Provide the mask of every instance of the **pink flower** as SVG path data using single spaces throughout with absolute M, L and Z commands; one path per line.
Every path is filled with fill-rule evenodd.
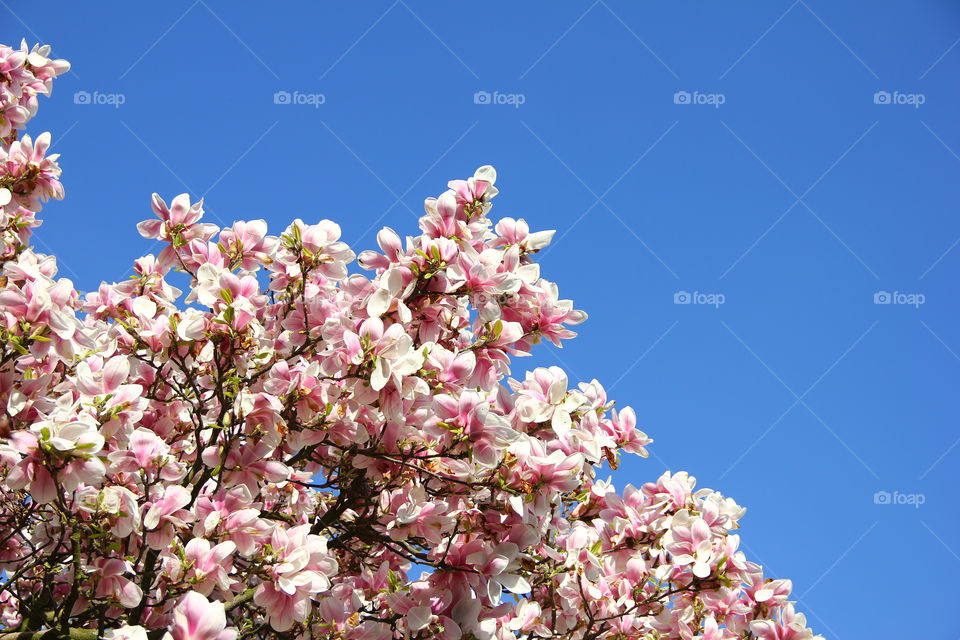
M 104 479 L 105 467 L 97 455 L 106 441 L 95 426 L 85 421 L 67 421 L 47 420 L 38 422 L 31 426 L 31 432 L 16 432 L 11 438 L 16 449 L 25 456 L 7 475 L 7 485 L 14 490 L 28 488 L 36 501 L 43 503 L 51 502 L 57 494 L 57 485 L 68 492 L 73 492 L 82 484 L 97 485 Z
M 644 432 L 636 428 L 636 416 L 634 411 L 631 407 L 626 407 L 619 412 L 614 411 L 608 430 L 618 447 L 622 447 L 625 451 L 639 455 L 647 458 L 648 453 L 645 447 L 653 442 Z
M 255 603 L 265 608 L 272 627 L 277 631 L 285 631 L 291 628 L 295 622 L 303 622 L 311 609 L 310 599 L 330 588 L 330 578 L 337 569 L 337 562 L 327 551 L 325 538 L 309 533 L 310 525 L 302 525 L 291 529 L 276 528 L 271 538 L 271 545 L 276 556 L 276 561 L 269 570 L 273 581 L 261 583 L 254 596 Z
M 377 233 L 377 242 L 384 254 L 379 254 L 372 251 L 364 251 L 359 258 L 361 264 L 368 269 L 386 269 L 393 263 L 400 261 L 403 248 L 399 235 L 389 227 L 385 227 Z
M 277 251 L 273 261 L 270 265 L 272 282 L 270 286 L 272 290 L 283 290 L 291 280 L 300 277 L 305 267 L 318 276 L 333 281 L 341 280 L 347 276 L 347 265 L 356 256 L 346 243 L 339 241 L 341 230 L 339 225 L 326 219 L 315 225 L 306 225 L 301 219 L 296 219 L 281 235 L 281 249 Z
M 190 570 L 187 574 L 196 591 L 208 597 L 215 587 L 228 594 L 233 581 L 229 576 L 233 569 L 233 555 L 237 548 L 236 544 L 230 541 L 223 542 L 211 547 L 210 541 L 202 538 L 192 538 L 185 547 L 185 556 L 190 565 Z
M 122 472 L 133 473 L 140 471 L 159 475 L 162 479 L 170 481 L 178 479 L 185 473 L 184 465 L 170 455 L 170 447 L 152 430 L 140 427 L 131 434 L 126 448 L 112 452 L 107 456 L 111 463 L 111 472 L 116 473 Z
M 531 234 L 528 225 L 524 219 L 515 220 L 511 218 L 505 218 L 499 221 L 495 228 L 501 239 L 495 242 L 493 246 L 501 246 L 518 245 L 524 252 L 533 253 L 545 248 L 549 244 L 556 232 L 555 230 L 535 232 Z
M 530 489 L 543 489 L 561 492 L 569 491 L 580 485 L 579 477 L 582 472 L 585 460 L 583 454 L 579 453 L 568 455 L 558 448 L 547 455 L 542 441 L 530 437 L 511 446 L 511 450 L 524 465 L 516 471 L 516 481 Z
M 713 546 L 713 535 L 710 528 L 702 518 L 690 515 L 689 511 L 681 509 L 672 519 L 669 530 L 664 537 L 664 548 L 674 555 L 673 564 L 682 567 L 692 564 L 692 573 L 699 578 L 706 578 L 712 572 L 712 564 L 716 562 Z
M 36 114 L 38 106 L 37 95 L 49 95 L 52 87 L 52 80 L 69 69 L 70 65 L 66 60 L 50 59 L 51 46 L 36 45 L 30 50 L 23 40 L 19 49 L 14 49 L 5 45 L 0 45 L 0 76 L 4 81 L 0 83 L 0 140 L 8 138 L 13 130 L 22 129 L 27 121 Z
M 103 559 L 97 563 L 100 575 L 94 595 L 99 598 L 110 598 L 125 608 L 132 608 L 138 605 L 141 601 L 143 594 L 139 586 L 126 576 L 135 576 L 131 562 L 115 558 L 110 559 Z
M 272 252 L 277 239 L 267 238 L 267 223 L 263 220 L 255 220 L 253 221 L 241 221 L 235 222 L 232 228 L 221 231 L 219 238 L 219 244 L 224 252 L 229 258 L 231 266 L 240 268 L 246 271 L 253 271 L 257 269 L 261 261 Z
M 250 556 L 261 545 L 269 539 L 274 525 L 261 518 L 259 509 L 250 507 L 252 498 L 249 490 L 243 485 L 239 485 L 213 495 L 202 495 L 197 499 L 194 510 L 197 518 L 193 534 L 198 537 L 214 537 L 216 533 L 220 532 L 236 545 L 238 553 L 244 556 Z
M 466 180 L 455 180 L 448 183 L 449 190 L 436 199 L 428 199 L 425 205 L 428 214 L 421 219 L 420 226 L 429 237 L 472 235 L 471 222 L 480 227 L 479 220 L 485 220 L 484 216 L 492 206 L 491 200 L 499 193 L 493 185 L 496 180 L 496 170 L 488 165 L 478 168 L 473 177 Z
M 509 542 L 504 542 L 490 548 L 485 548 L 474 552 L 466 558 L 467 562 L 473 564 L 486 581 L 486 595 L 490 602 L 495 606 L 499 604 L 504 589 L 514 594 L 522 594 L 530 591 L 531 587 L 527 580 L 515 571 L 519 568 L 518 561 L 519 550 L 516 544 Z
M 558 367 L 552 366 L 548 368 L 538 368 L 528 374 L 523 384 L 516 383 L 512 385 L 518 394 L 515 403 L 518 418 L 524 422 L 531 423 L 549 422 L 557 435 L 563 437 L 571 428 L 570 412 L 578 406 L 579 402 L 567 402 L 568 379 L 566 373 Z
M 435 545 L 442 541 L 444 533 L 449 532 L 455 524 L 455 519 L 445 514 L 449 507 L 445 502 L 429 500 L 423 486 L 415 486 L 411 488 L 381 495 L 381 504 L 386 512 L 395 513 L 395 518 L 388 522 L 386 528 L 389 535 L 396 540 L 403 540 L 410 536 L 422 538 Z
M 180 194 L 173 199 L 169 207 L 158 194 L 154 193 L 152 197 L 152 208 L 159 220 L 147 220 L 138 224 L 138 229 L 141 235 L 149 239 L 157 239 L 170 243 L 157 258 L 160 265 L 165 268 L 177 265 L 177 249 L 195 240 L 208 241 L 218 230 L 217 225 L 198 223 L 204 214 L 202 200 L 191 205 L 189 194 Z
M 51 198 L 62 199 L 64 194 L 63 187 L 59 180 L 62 171 L 57 163 L 59 154 L 45 155 L 49 147 L 51 137 L 49 133 L 43 133 L 34 141 L 27 135 L 11 144 L 6 149 L 0 144 L 0 174 L 6 174 L 10 187 L 0 187 L 0 211 L 12 213 L 21 206 L 31 211 L 40 211 L 42 203 Z
M 242 484 L 253 494 L 258 493 L 260 485 L 265 482 L 276 483 L 286 480 L 290 474 L 289 468 L 278 460 L 269 460 L 268 455 L 272 450 L 268 443 L 262 442 L 255 444 L 251 443 L 241 447 L 234 447 L 229 450 L 224 461 L 220 447 L 209 447 L 203 453 L 202 458 L 205 464 L 212 468 L 222 465 L 225 484 L 230 487 Z
M 130 626 L 125 626 L 115 629 L 109 629 L 105 631 L 103 636 L 105 640 L 148 640 L 147 630 L 143 627 L 138 625 Z
M 143 525 L 147 532 L 147 542 L 151 548 L 159 550 L 167 546 L 179 530 L 185 527 L 188 521 L 192 520 L 192 514 L 182 508 L 189 504 L 191 500 L 190 492 L 184 487 L 179 485 L 169 485 L 165 489 L 161 498 L 149 505 L 143 516 Z
M 542 627 L 542 622 L 540 617 L 542 612 L 541 606 L 535 601 L 523 599 L 518 602 L 513 618 L 509 621 L 509 628 L 513 631 L 524 631 L 529 632 L 538 627 Z M 540 634 L 538 629 L 538 635 Z
M 727 629 L 720 629 L 716 619 L 712 616 L 708 616 L 704 622 L 703 634 L 696 637 L 696 640 L 736 640 L 740 637 Z
M 437 372 L 437 380 L 447 385 L 465 384 L 469 381 L 476 366 L 476 354 L 472 351 L 466 351 L 455 353 L 438 345 L 429 351 L 428 362 Z
M 172 640 L 235 640 L 237 632 L 234 628 L 227 628 L 225 611 L 223 603 L 215 601 L 211 602 L 199 593 L 192 591 L 187 593 L 180 599 L 173 612 L 173 620 L 169 632 Z
M 788 604 L 781 610 L 780 621 L 770 620 L 760 620 L 750 623 L 750 630 L 760 640 L 823 640 L 822 636 L 815 636 L 811 630 L 806 627 L 806 619 L 804 615 L 795 612 L 792 604 Z

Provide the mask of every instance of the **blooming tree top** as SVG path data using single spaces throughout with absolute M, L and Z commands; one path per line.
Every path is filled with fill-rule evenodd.
M 56 155 L 48 155 L 49 133 L 32 139 L 21 131 L 68 62 L 51 59 L 49 47 L 0 49 L 0 640 L 51 637 L 126 640 L 224 640 L 264 638 L 503 640 L 590 639 L 811 640 L 814 636 L 790 601 L 791 582 L 770 579 L 740 551 L 736 529 L 745 509 L 679 471 L 621 493 L 596 476 L 604 462 L 615 469 L 623 453 L 645 456 L 651 440 L 637 428 L 633 409 L 616 409 L 597 380 L 572 388 L 564 371 L 552 366 L 511 378 L 511 362 L 545 340 L 560 346 L 586 318 L 541 272 L 533 257 L 552 239 L 553 231 L 531 232 L 524 219 L 489 219 L 497 173 L 487 165 L 426 202 L 419 235 L 403 237 L 389 228 L 377 234 L 379 250 L 354 254 L 334 221 L 295 222 L 272 236 L 264 220 L 240 221 L 227 228 L 203 222 L 203 204 L 185 194 L 152 200 L 153 217 L 137 225 L 141 235 L 163 245 L 161 252 L 136 259 L 133 278 L 81 296 L 67 278 L 57 278 L 56 258 L 35 252 L 28 243 L 43 201 L 64 196 Z M 172 270 L 189 274 L 186 293 L 167 282 Z M 350 272 L 355 259 L 366 275 Z

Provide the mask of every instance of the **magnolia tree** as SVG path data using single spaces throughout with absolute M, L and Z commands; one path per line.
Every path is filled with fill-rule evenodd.
M 439 639 L 600 639 L 807 640 L 815 637 L 790 601 L 790 581 L 769 579 L 739 551 L 738 522 L 745 510 L 682 471 L 621 492 L 596 476 L 604 463 L 615 469 L 622 453 L 646 456 L 647 438 L 629 407 L 617 411 L 597 380 L 570 388 L 565 372 L 552 366 L 509 379 L 511 357 L 527 355 L 543 339 L 559 346 L 586 317 L 544 277 L 532 257 L 552 240 L 553 231 L 531 232 L 523 219 L 489 220 L 496 173 L 488 165 L 426 202 L 419 235 L 403 238 L 388 228 L 378 233 L 379 250 L 353 254 L 336 223 L 295 221 L 275 236 L 263 220 L 240 221 L 225 229 L 202 221 L 202 202 L 153 195 L 153 218 L 138 224 L 139 233 L 164 247 L 134 262 L 134 277 L 82 296 L 69 279 L 57 277 L 56 258 L 36 252 L 28 243 L 42 202 L 63 195 L 56 155 L 48 155 L 49 133 L 33 139 L 20 132 L 68 63 L 25 45 L 0 48 L 0 337 L 0 640 L 42 638 L 137 640 L 233 640 L 237 638 Z M 187 295 L 167 281 L 173 270 L 189 276 Z M 369 275 L 350 273 L 354 259 Z

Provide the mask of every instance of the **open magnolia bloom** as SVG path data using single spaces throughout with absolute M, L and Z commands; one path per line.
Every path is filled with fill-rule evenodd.
M 612 639 L 807 640 L 815 638 L 790 601 L 790 581 L 770 579 L 740 551 L 736 530 L 744 509 L 680 471 L 620 492 L 597 475 L 604 463 L 615 469 L 623 453 L 645 456 L 650 443 L 629 407 L 616 410 L 597 380 L 572 388 L 564 371 L 550 366 L 511 379 L 511 362 L 546 340 L 558 346 L 577 335 L 569 328 L 587 319 L 540 272 L 534 255 L 549 244 L 553 231 L 532 231 L 523 219 L 489 220 L 497 173 L 488 165 L 426 202 L 419 235 L 403 237 L 389 228 L 378 233 L 379 250 L 359 254 L 360 273 L 336 223 L 295 221 L 274 237 L 263 220 L 243 221 L 223 229 L 203 221 L 203 205 L 186 195 L 151 200 L 154 217 L 137 226 L 141 234 L 165 245 L 158 255 L 136 259 L 133 278 L 80 296 L 68 279 L 58 278 L 55 258 L 36 253 L 28 242 L 40 201 L 64 195 L 46 133 L 32 141 L 18 134 L 66 63 L 27 46 L 0 48 L 0 349 L 0 638 L 60 637 L 123 640 L 232 640 L 236 638 L 422 639 Z M 188 274 L 192 286 L 184 293 L 165 280 L 173 269 Z

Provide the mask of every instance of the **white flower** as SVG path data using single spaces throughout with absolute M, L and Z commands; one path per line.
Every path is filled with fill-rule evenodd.
M 220 288 L 220 277 L 222 269 L 210 263 L 207 263 L 200 266 L 196 273 L 197 284 L 193 291 L 195 299 L 205 306 L 212 307 L 221 300 Z
M 177 334 L 180 339 L 193 341 L 203 339 L 206 322 L 205 316 L 199 311 L 195 309 L 188 309 L 181 314 L 182 317 L 177 325 Z
M 48 420 L 39 422 L 31 426 L 31 430 L 38 434 L 38 439 L 42 446 L 64 453 L 73 453 L 77 455 L 93 455 L 100 451 L 105 444 L 105 440 L 95 425 L 80 421 L 66 422 L 59 422 Z

